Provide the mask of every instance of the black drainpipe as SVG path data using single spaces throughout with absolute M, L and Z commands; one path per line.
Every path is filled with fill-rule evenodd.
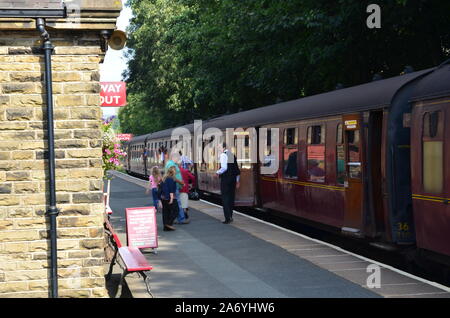
M 56 219 L 59 213 L 56 207 L 55 165 L 54 136 L 53 109 L 52 75 L 51 56 L 54 48 L 50 40 L 50 36 L 45 27 L 45 21 L 42 17 L 35 20 L 37 29 L 41 33 L 41 37 L 43 40 L 43 48 L 45 56 L 45 78 L 46 94 L 47 114 L 48 146 L 48 163 L 49 181 L 50 197 L 48 215 L 50 218 L 50 236 L 51 258 L 51 298 L 58 298 L 58 287 L 57 264 L 57 224 Z

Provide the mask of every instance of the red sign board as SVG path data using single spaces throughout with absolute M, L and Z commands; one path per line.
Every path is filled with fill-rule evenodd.
M 101 94 L 100 92 L 101 100 L 101 107 L 121 107 L 127 105 L 126 94 L 126 82 L 101 82 Z
M 117 134 L 116 137 L 121 141 L 128 141 L 132 139 L 133 138 L 133 134 Z
M 155 207 L 141 207 L 137 208 L 126 208 L 126 223 L 127 241 L 127 245 L 131 247 L 144 248 L 157 248 L 158 246 L 157 234 L 156 211 Z

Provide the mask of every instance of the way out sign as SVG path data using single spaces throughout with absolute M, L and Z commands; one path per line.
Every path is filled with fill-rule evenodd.
M 100 92 L 101 100 L 101 107 L 121 107 L 127 105 L 126 96 L 126 82 L 101 82 L 101 94 Z
M 144 248 L 157 248 L 158 246 L 157 234 L 156 211 L 155 207 L 141 207 L 137 208 L 126 208 L 126 225 L 127 241 L 127 245 L 131 247 Z

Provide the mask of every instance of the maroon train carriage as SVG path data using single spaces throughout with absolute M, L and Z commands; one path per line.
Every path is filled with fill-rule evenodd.
M 261 163 L 253 164 L 245 160 L 239 162 L 241 170 L 241 186 L 236 195 L 236 205 L 260 207 L 287 214 L 299 220 L 311 222 L 316 225 L 368 240 L 388 244 L 411 245 L 446 256 L 450 256 L 450 211 L 448 204 L 450 197 L 450 176 L 448 151 L 450 144 L 449 110 L 450 90 L 450 66 L 448 62 L 438 67 L 313 96 L 216 118 L 203 122 L 203 131 L 209 128 L 217 128 L 223 131 L 227 128 L 257 128 L 279 128 L 279 169 L 275 174 L 261 175 Z M 129 153 L 135 151 L 127 166 L 129 172 L 149 176 L 151 166 L 164 164 L 161 154 L 161 145 L 169 153 L 174 144 L 171 138 L 172 128 L 162 131 L 135 138 L 129 143 Z M 220 194 L 220 184 L 216 174 L 219 164 L 206 164 L 195 165 L 199 190 L 205 193 Z M 250 141 L 245 135 L 245 152 L 249 152 Z M 194 124 L 182 126 L 193 134 Z M 212 151 L 211 156 L 220 156 Z M 265 142 L 270 144 L 270 136 Z
M 450 255 L 450 125 L 450 63 L 443 65 L 434 72 L 419 82 L 414 91 L 412 101 L 413 107 L 411 123 L 411 146 L 413 211 L 415 223 L 417 246 L 425 250 L 437 252 L 439 254 Z

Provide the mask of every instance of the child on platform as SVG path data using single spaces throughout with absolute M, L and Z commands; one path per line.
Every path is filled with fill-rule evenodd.
M 149 182 L 148 186 L 147 191 L 146 190 L 147 195 L 150 190 L 152 191 L 153 205 L 158 212 L 158 208 L 162 208 L 162 206 L 158 197 L 158 186 L 161 181 L 162 183 L 162 177 L 159 168 L 156 166 L 154 166 L 151 171 L 151 174 L 149 178 Z

